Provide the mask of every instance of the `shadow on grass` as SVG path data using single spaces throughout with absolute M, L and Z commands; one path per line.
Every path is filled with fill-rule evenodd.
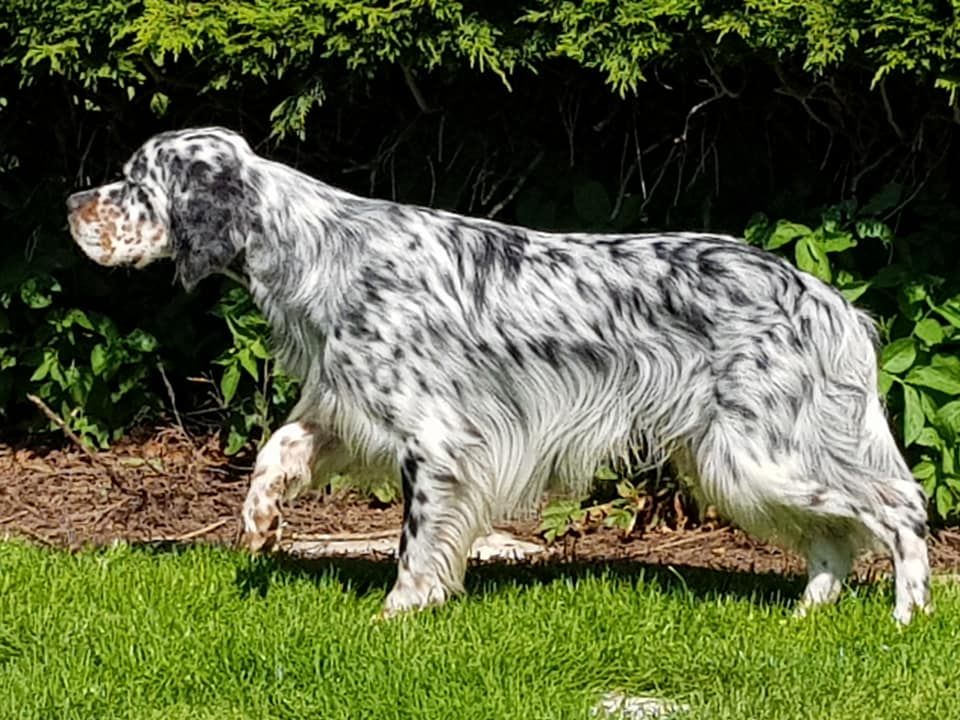
M 714 570 L 682 565 L 668 566 L 631 561 L 582 562 L 557 560 L 530 564 L 488 563 L 470 566 L 466 579 L 467 595 L 476 597 L 499 593 L 504 587 L 546 586 L 556 582 L 576 582 L 591 578 L 605 578 L 632 584 L 654 585 L 666 593 L 686 593 L 699 600 L 727 596 L 751 600 L 759 605 L 781 605 L 793 603 L 805 586 L 802 578 L 774 573 L 756 573 Z M 396 562 L 387 559 L 337 558 L 305 559 L 287 555 L 253 556 L 237 571 L 236 582 L 242 595 L 266 597 L 275 578 L 303 578 L 315 583 L 332 579 L 341 585 L 344 591 L 360 597 L 374 593 L 387 593 L 396 577 Z

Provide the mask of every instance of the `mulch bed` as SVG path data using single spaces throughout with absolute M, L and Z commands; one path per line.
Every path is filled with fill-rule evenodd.
M 215 435 L 192 437 L 178 427 L 138 433 L 105 453 L 87 454 L 74 445 L 52 449 L 0 444 L 0 536 L 19 536 L 47 546 L 71 550 L 123 540 L 133 543 L 166 541 L 236 543 L 240 532 L 239 512 L 247 487 L 247 468 L 222 455 Z M 617 531 L 602 528 L 551 546 L 543 557 L 535 561 L 625 561 L 746 572 L 803 573 L 803 562 L 796 556 L 760 542 L 733 528 L 708 523 L 680 529 L 661 528 L 624 537 Z M 401 513 L 400 505 L 383 506 L 353 494 L 344 492 L 303 497 L 285 511 L 289 535 L 305 538 L 316 535 L 399 532 Z M 957 573 L 960 568 L 960 529 L 945 529 L 935 532 L 930 542 L 932 564 L 939 572 Z M 890 572 L 888 559 L 864 558 L 855 569 L 862 580 Z M 500 526 L 521 538 L 538 541 L 535 519 Z

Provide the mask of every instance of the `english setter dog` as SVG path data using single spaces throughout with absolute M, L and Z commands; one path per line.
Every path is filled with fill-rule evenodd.
M 553 234 L 435 210 L 354 196 L 254 153 L 239 134 L 213 127 L 163 133 L 147 141 L 125 165 L 122 180 L 68 197 L 69 227 L 80 248 L 99 264 L 143 266 L 170 257 L 185 288 L 236 263 L 270 325 L 283 365 L 303 380 L 303 393 L 287 423 L 276 431 L 258 455 L 242 517 L 253 550 L 270 543 L 279 527 L 281 504 L 353 459 L 399 470 L 404 504 L 398 575 L 385 601 L 385 614 L 439 604 L 462 589 L 469 547 L 499 516 L 533 506 L 549 486 L 584 493 L 600 461 L 637 452 L 656 464 L 672 458 L 689 476 L 696 496 L 751 533 L 797 549 L 808 561 L 809 580 L 797 611 L 835 601 L 859 549 L 888 548 L 896 567 L 894 619 L 908 624 L 916 609 L 930 611 L 926 503 L 891 434 L 877 390 L 876 337 L 872 322 L 832 288 L 772 255 L 729 237 L 703 233 Z

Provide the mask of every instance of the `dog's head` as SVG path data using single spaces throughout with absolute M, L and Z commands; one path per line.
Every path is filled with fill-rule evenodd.
M 253 224 L 253 198 L 248 185 L 249 161 L 255 157 L 243 137 L 218 127 L 164 133 L 151 138 L 124 165 L 123 180 L 71 195 L 67 201 L 69 224 L 74 239 L 86 254 L 97 263 L 109 266 L 130 265 L 141 268 L 160 258 L 170 257 L 175 261 L 179 278 L 188 289 L 208 275 L 225 269 L 244 246 Z

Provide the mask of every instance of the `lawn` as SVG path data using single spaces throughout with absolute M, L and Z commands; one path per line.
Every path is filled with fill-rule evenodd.
M 791 603 L 801 587 L 795 579 L 630 567 L 479 568 L 470 572 L 470 596 L 440 609 L 387 622 L 372 622 L 394 573 L 390 564 L 343 561 L 306 566 L 209 547 L 166 549 L 121 546 L 74 555 L 0 541 L 0 718 L 7 720 L 94 718 L 180 719 L 291 718 L 585 718 L 602 693 L 612 690 L 679 700 L 691 707 L 682 717 L 719 719 L 806 718 L 941 718 L 960 718 L 960 585 L 936 584 L 937 614 L 900 631 L 891 620 L 891 589 L 884 585 L 847 592 L 839 606 L 798 621 L 791 617 Z

